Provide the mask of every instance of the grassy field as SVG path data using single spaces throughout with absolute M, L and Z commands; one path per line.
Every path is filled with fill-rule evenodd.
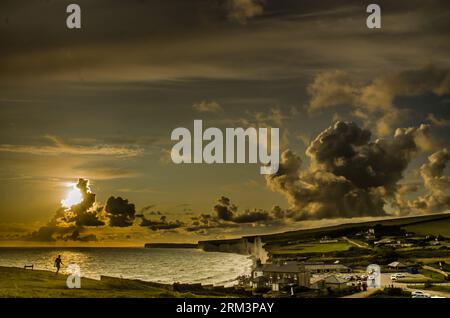
M 435 222 L 438 226 L 441 222 L 445 222 L 448 225 L 450 221 L 450 214 L 433 214 L 435 215 L 430 215 L 410 217 L 390 219 L 381 220 L 357 223 L 351 223 L 329 226 L 318 228 L 305 229 L 280 233 L 265 235 L 261 236 L 264 242 L 271 244 L 283 243 L 312 237 L 319 238 L 326 235 L 333 237 L 338 237 L 345 236 L 358 231 L 378 226 L 395 227 L 419 226 Z
M 445 278 L 442 274 L 429 270 L 425 269 L 421 269 L 420 268 L 419 273 L 423 275 L 426 278 L 411 278 L 399 279 L 398 282 L 405 283 L 434 283 L 438 283 L 445 282 Z
M 448 264 L 450 264 L 450 258 L 446 257 L 442 257 L 444 258 L 416 258 L 416 261 L 420 262 L 426 265 L 439 262 L 444 262 Z
M 81 279 L 81 289 L 68 289 L 66 286 L 66 275 L 56 275 L 48 271 L 28 270 L 17 268 L 0 267 L 0 297 L 17 298 L 120 298 L 158 298 L 185 297 L 190 298 L 199 296 L 189 293 L 180 293 L 158 288 L 148 286 L 143 283 L 128 281 L 119 284 L 110 283 L 84 278 Z
M 405 226 L 404 229 L 409 232 L 413 232 L 420 235 L 424 235 L 431 234 L 436 236 L 441 235 L 445 237 L 450 238 L 450 219 L 444 219 L 446 220 L 433 221 L 410 225 Z
M 326 253 L 340 251 L 345 251 L 354 245 L 347 242 L 338 242 L 336 243 L 326 243 L 322 244 L 318 243 L 305 243 L 289 245 L 281 246 L 275 245 L 277 246 L 271 246 L 270 253 L 274 255 L 281 254 L 301 254 L 322 253 Z

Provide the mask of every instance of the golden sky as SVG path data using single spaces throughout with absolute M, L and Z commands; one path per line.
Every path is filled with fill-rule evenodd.
M 447 1 L 378 1 L 382 9 L 382 29 L 370 31 L 365 24 L 367 13 L 360 1 L 221 0 L 169 1 L 77 1 L 82 10 L 82 27 L 79 31 L 66 29 L 65 1 L 29 1 L 25 4 L 7 0 L 0 3 L 0 244 L 36 244 L 50 241 L 54 244 L 138 244 L 148 241 L 189 241 L 271 232 L 365 218 L 444 212 L 450 206 L 448 156 L 450 123 L 449 108 L 450 72 L 450 6 Z M 171 133 L 176 126 L 192 129 L 194 119 L 202 119 L 205 127 L 280 127 L 282 164 L 277 175 L 268 178 L 259 174 L 259 164 L 221 165 L 175 165 L 170 161 Z M 89 179 L 89 193 L 95 194 L 95 202 L 85 201 L 86 206 L 70 219 L 60 204 L 80 178 Z M 106 210 L 109 197 L 122 198 L 129 202 L 113 201 L 120 206 Z M 90 217 L 100 222 L 93 227 Z

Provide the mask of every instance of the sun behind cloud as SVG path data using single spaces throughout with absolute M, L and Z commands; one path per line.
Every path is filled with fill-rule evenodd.
M 69 208 L 74 205 L 81 203 L 83 200 L 83 196 L 80 190 L 76 186 L 76 184 L 70 184 L 71 189 L 67 194 L 66 198 L 62 200 L 61 201 L 61 205 L 66 208 Z

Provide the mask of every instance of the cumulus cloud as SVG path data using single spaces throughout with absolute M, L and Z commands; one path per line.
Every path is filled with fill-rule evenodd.
M 384 208 L 387 199 L 394 196 L 398 188 L 398 183 L 403 177 L 403 173 L 414 156 L 422 150 L 422 145 L 428 137 L 428 126 L 422 125 L 417 128 L 397 129 L 392 138 L 371 140 L 371 134 L 369 130 L 358 127 L 355 123 L 338 121 L 320 133 L 307 149 L 306 154 L 310 160 L 310 166 L 302 169 L 302 159 L 289 149 L 282 153 L 280 168 L 277 174 L 266 176 L 267 185 L 273 190 L 281 193 L 286 196 L 290 205 L 289 217 L 296 219 L 315 219 L 345 217 L 382 216 L 386 214 Z
M 357 101 L 359 90 L 351 80 L 348 74 L 342 71 L 337 70 L 335 71 L 319 73 L 308 87 L 308 93 L 312 96 L 309 105 L 309 111 L 315 111 L 321 109 L 333 107 L 337 106 L 354 105 Z
M 409 212 L 416 213 L 433 213 L 442 212 L 450 209 L 450 178 L 444 175 L 444 171 L 450 159 L 450 152 L 445 148 L 434 153 L 428 157 L 428 162 L 420 167 L 420 173 L 426 190 L 426 194 L 413 200 L 404 200 L 400 197 L 397 198 L 397 202 L 398 206 Z
M 72 205 L 68 207 L 62 207 L 58 209 L 53 217 L 46 225 L 31 233 L 26 239 L 37 241 L 73 240 L 84 241 L 94 240 L 93 236 L 85 237 L 80 235 L 83 231 L 85 227 L 96 227 L 105 225 L 105 217 L 103 213 L 103 207 L 96 204 L 96 194 L 91 191 L 89 184 L 89 180 L 80 178 L 75 186 L 81 192 L 81 202 Z
M 232 204 L 230 199 L 224 196 L 223 196 L 218 199 L 218 204 L 215 205 L 213 209 L 215 213 L 215 219 L 221 221 L 227 221 L 233 223 L 255 223 L 269 221 L 273 219 L 272 214 L 262 209 L 246 210 L 242 212 L 238 212 L 238 208 L 236 205 Z M 204 220 L 209 221 L 213 219 L 209 214 L 207 218 L 203 219 L 203 223 L 209 223 Z
M 442 118 L 437 117 L 435 114 L 429 113 L 431 114 L 428 114 L 427 118 L 432 124 L 437 126 L 440 127 L 450 127 L 450 119 Z
M 82 201 L 79 203 L 71 206 L 64 211 L 64 215 L 62 219 L 67 223 L 71 223 L 73 222 L 78 226 L 101 226 L 105 224 L 101 219 L 102 206 L 95 206 L 96 198 L 96 194 L 91 192 L 89 185 L 89 181 L 86 179 L 80 178 L 76 186 L 82 194 Z
M 233 218 L 234 214 L 237 210 L 236 206 L 231 204 L 229 198 L 223 196 L 218 200 L 218 204 L 214 206 L 214 211 L 216 215 L 219 220 L 229 221 Z
M 263 14 L 264 10 L 263 6 L 262 1 L 258 0 L 228 0 L 226 5 L 228 12 L 227 16 L 229 20 L 242 24 L 246 24 L 249 19 Z
M 97 237 L 93 234 L 81 235 L 83 228 L 77 227 L 62 227 L 52 224 L 48 224 L 40 228 L 24 238 L 27 240 L 41 242 L 53 242 L 58 240 L 67 241 L 79 241 L 84 242 L 93 241 L 97 241 Z
M 184 224 L 184 223 L 178 220 L 174 221 L 168 221 L 166 216 L 162 215 L 161 215 L 159 219 L 160 220 L 154 220 L 148 219 L 144 216 L 142 216 L 142 220 L 140 224 L 141 227 L 146 227 L 154 231 L 163 230 L 171 230 L 179 228 L 185 225 Z M 152 215 L 158 215 L 158 213 L 156 213 Z
M 136 209 L 134 204 L 127 202 L 129 200 L 118 197 L 111 196 L 107 201 L 105 208 L 109 218 L 109 225 L 113 227 L 128 227 L 132 225 L 135 218 Z
M 263 210 L 256 210 L 252 211 L 248 210 L 240 214 L 235 216 L 233 219 L 233 222 L 238 223 L 253 223 L 257 222 L 268 221 L 272 219 L 272 218 L 268 212 Z
M 58 209 L 52 218 L 45 225 L 23 238 L 34 241 L 54 241 L 58 240 L 87 241 L 94 241 L 98 238 L 93 234 L 83 234 L 88 228 L 97 227 L 102 227 L 107 224 L 112 227 L 127 227 L 132 225 L 135 218 L 135 206 L 126 199 L 111 197 L 108 199 L 106 207 L 96 201 L 96 194 L 91 191 L 88 179 L 80 178 L 75 186 L 79 191 L 81 195 L 81 202 L 66 206 L 68 202 L 61 202 L 64 206 Z
M 427 66 L 421 69 L 404 71 L 381 76 L 366 84 L 354 80 L 348 73 L 341 71 L 335 71 L 319 73 L 308 87 L 308 91 L 311 97 L 308 107 L 309 112 L 314 112 L 328 108 L 342 106 L 352 108 L 354 116 L 360 118 L 369 126 L 374 127 L 379 136 L 388 136 L 400 119 L 408 112 L 395 106 L 395 98 L 402 96 L 417 96 L 428 93 L 432 93 L 438 96 L 442 96 L 450 92 L 450 71 L 446 69 L 439 69 L 433 66 Z

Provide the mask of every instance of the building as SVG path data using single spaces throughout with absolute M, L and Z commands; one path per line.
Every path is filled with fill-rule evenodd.
M 372 228 L 368 230 L 365 234 L 365 239 L 369 241 L 372 241 L 376 239 L 375 230 Z
M 323 290 L 325 289 L 334 290 L 338 290 L 345 289 L 347 286 L 347 282 L 346 280 L 336 276 L 337 275 L 330 275 L 330 276 L 318 278 L 311 281 L 311 289 Z
M 339 241 L 337 239 L 333 239 L 329 237 L 325 236 L 323 237 L 319 240 L 320 245 L 321 244 L 336 243 Z
M 401 248 L 414 246 L 412 245 L 414 244 L 402 242 L 401 240 L 384 239 L 374 242 L 375 247 L 376 246 L 383 246 L 397 248 Z
M 435 238 L 435 240 L 431 241 L 429 244 L 432 246 L 439 246 L 440 244 L 439 240 L 437 239 L 439 238 Z
M 334 273 L 348 273 L 352 271 L 352 269 L 344 265 L 340 264 L 335 264 L 313 263 L 304 263 L 304 267 L 306 271 L 313 274 Z
M 374 245 L 379 246 L 384 245 L 388 245 L 396 243 L 396 241 L 393 241 L 395 240 L 384 238 L 386 239 L 382 239 L 378 241 L 374 242 Z
M 303 265 L 296 262 L 286 262 L 281 264 L 258 264 L 252 272 L 252 277 L 251 284 L 252 288 L 270 287 L 274 291 L 280 291 L 286 286 L 299 286 L 310 287 L 310 273 L 306 271 Z
M 394 262 L 393 262 L 389 264 L 388 263 L 388 268 L 398 270 L 402 269 L 406 269 L 407 267 L 408 266 L 400 262 L 396 261 Z

